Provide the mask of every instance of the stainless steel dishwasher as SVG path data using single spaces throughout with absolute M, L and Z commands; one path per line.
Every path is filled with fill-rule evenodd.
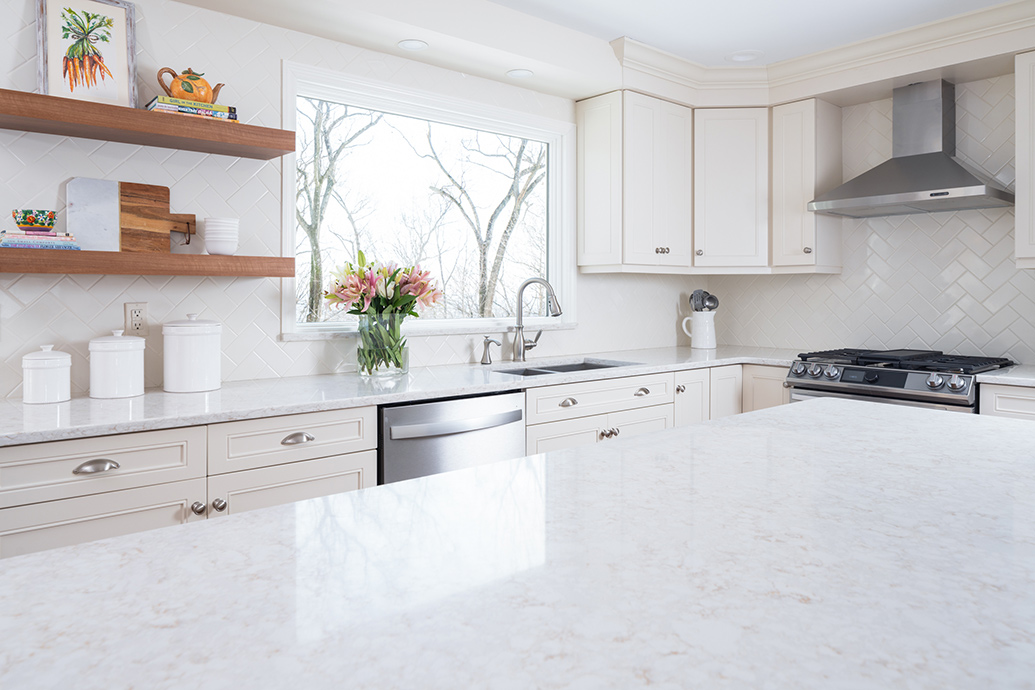
M 524 394 L 519 392 L 383 407 L 379 409 L 378 484 L 384 484 L 506 459 L 525 456 Z

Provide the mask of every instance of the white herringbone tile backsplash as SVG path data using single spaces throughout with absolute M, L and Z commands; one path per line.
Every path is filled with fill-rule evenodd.
M 280 342 L 280 283 L 279 279 L 97 276 L 0 275 L 0 397 L 21 395 L 21 356 L 48 342 L 73 355 L 73 393 L 88 391 L 88 340 L 122 326 L 124 301 L 147 302 L 152 330 L 147 340 L 145 382 L 149 388 L 162 384 L 162 323 L 194 312 L 223 323 L 223 375 L 225 380 L 291 376 L 355 370 L 354 339 L 296 342 Z M 137 0 L 138 95 L 142 104 L 160 92 L 155 76 L 160 67 L 201 70 L 212 80 L 226 83 L 220 101 L 236 104 L 244 122 L 272 127 L 281 126 L 281 60 L 289 60 L 573 122 L 573 101 L 455 72 L 166 0 Z M 52 208 L 59 211 L 59 227 L 63 227 L 64 183 L 75 175 L 170 186 L 173 212 L 241 218 L 241 254 L 279 255 L 281 242 L 281 164 L 96 141 L 0 130 L 0 221 L 13 228 L 4 208 Z M 677 344 L 678 305 L 687 281 L 675 277 L 581 276 L 578 281 L 578 330 L 545 333 L 536 356 Z M 5 21 L 0 28 L 0 88 L 36 91 L 35 0 L 0 0 Z M 411 366 L 478 361 L 481 335 L 411 337 Z
M 839 347 L 902 348 L 931 348 L 968 355 L 1007 356 L 1022 362 L 1035 362 L 1035 272 L 1014 268 L 1014 211 L 1010 209 L 927 214 L 843 221 L 844 267 L 841 276 L 732 276 L 710 279 L 711 287 L 725 307 L 717 322 L 720 341 L 728 344 L 797 348 L 812 350 Z M 957 85 L 957 147 L 960 158 L 994 176 L 1002 184 L 1014 189 L 1014 78 L 1007 76 Z M 844 178 L 849 179 L 891 157 L 891 99 L 844 108 Z

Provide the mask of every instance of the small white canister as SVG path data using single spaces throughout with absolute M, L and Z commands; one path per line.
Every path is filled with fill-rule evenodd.
M 163 325 L 164 347 L 164 391 L 177 393 L 213 391 L 221 387 L 221 325 L 218 321 L 200 320 L 197 314 L 188 314 L 187 319 L 169 322 Z
M 40 404 L 61 402 L 70 400 L 70 374 L 71 358 L 68 353 L 53 350 L 53 345 L 41 345 L 41 351 L 27 354 L 22 358 L 23 376 L 23 403 Z
M 133 336 L 124 336 L 122 330 L 113 330 L 111 336 L 98 337 L 89 341 L 90 361 L 90 398 L 126 398 L 142 395 L 144 391 L 144 359 L 145 339 Z

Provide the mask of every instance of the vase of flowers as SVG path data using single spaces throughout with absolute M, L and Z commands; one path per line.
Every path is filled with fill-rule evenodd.
M 398 376 L 408 372 L 408 347 L 402 332 L 402 324 L 406 316 L 418 317 L 423 309 L 436 303 L 442 295 L 427 271 L 422 271 L 419 266 L 400 267 L 395 264 L 368 263 L 363 253 L 359 252 L 356 264 L 347 263 L 333 274 L 332 288 L 324 293 L 324 297 L 333 305 L 359 317 L 357 357 L 359 373 L 363 376 Z

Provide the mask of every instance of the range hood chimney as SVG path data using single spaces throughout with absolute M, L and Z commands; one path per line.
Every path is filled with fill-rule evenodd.
M 956 157 L 955 106 L 955 86 L 943 80 L 934 80 L 898 88 L 893 91 L 893 158 L 809 202 L 807 210 L 830 215 L 858 218 L 932 212 L 1007 207 L 1013 205 L 1014 195 L 998 185 L 985 175 L 960 162 Z

